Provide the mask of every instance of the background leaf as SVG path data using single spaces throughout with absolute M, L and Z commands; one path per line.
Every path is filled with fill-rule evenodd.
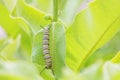
M 1 61 L 0 59 L 0 79 L 7 80 L 17 80 L 15 79 L 22 80 L 43 80 L 41 76 L 39 76 L 37 71 L 35 67 L 32 65 L 26 62 L 23 61 L 13 62 L 8 61 L 10 62 Z
M 53 0 L 33 0 L 31 4 L 30 2 L 31 5 L 35 7 L 41 11 L 46 12 L 44 13 L 48 14 L 52 15 L 53 7 L 52 2 L 53 4 Z
M 80 12 L 81 11 L 87 7 L 87 3 L 91 2 L 93 0 L 60 0 L 61 2 L 59 12 L 59 16 L 62 21 L 67 25 L 68 28 L 70 24 L 71 26 L 71 24 L 74 20 L 75 16 L 77 15 L 78 11 Z M 68 13 L 69 13 L 69 14 L 68 15 Z
M 33 33 L 34 34 L 40 30 L 41 28 L 42 30 L 41 25 L 43 27 L 51 21 L 48 21 L 44 19 L 45 15 L 43 12 L 39 11 L 36 9 L 27 4 L 22 0 L 18 0 L 16 5 L 13 11 L 12 12 L 12 16 L 15 17 L 19 17 L 23 18 L 25 22 L 29 25 Z
M 73 22 L 76 15 L 78 11 L 80 11 L 87 7 L 87 3 L 91 2 L 93 0 L 58 0 L 59 2 L 58 6 L 59 10 L 58 13 L 59 11 L 59 17 L 62 21 L 63 22 L 68 26 L 66 27 L 70 27 L 67 25 L 69 25 Z M 53 14 L 53 0 L 25 0 L 28 4 L 36 8 L 41 11 L 45 12 L 46 14 L 51 15 Z M 69 15 L 68 13 L 69 11 Z
M 17 0 L 1 0 L 8 10 L 10 12 L 11 12 L 15 5 Z
M 117 61 L 119 59 L 117 55 L 117 53 L 120 49 L 119 42 L 120 44 L 120 31 L 118 32 L 117 32 L 115 36 L 102 47 L 98 49 L 89 57 L 88 58 L 85 63 L 84 66 L 84 68 L 91 65 L 92 64 L 98 61 L 102 61 L 101 60 L 105 62 L 106 61 L 108 61 L 112 59 L 112 58 L 115 59 L 113 58 L 116 54 L 115 60 L 117 57 Z
M 19 48 L 20 46 L 20 36 L 18 36 L 16 40 L 11 40 L 11 41 L 7 46 L 6 45 L 4 49 L 0 51 L 0 55 L 6 59 L 12 60 L 15 59 L 15 54 Z M 10 41 L 10 40 L 9 39 L 9 41 Z
M 114 59 L 110 60 L 114 63 L 120 63 L 120 50 L 115 56 L 115 57 L 112 58 Z
M 89 80 L 87 79 L 94 80 L 119 80 L 120 71 L 119 70 L 119 52 L 120 48 L 119 44 L 120 40 L 120 29 L 119 25 L 120 21 L 119 0 L 104 0 L 106 1 L 97 0 L 89 5 L 87 3 L 95 0 L 59 0 L 59 23 L 53 23 L 52 25 L 53 29 L 51 29 L 50 44 L 51 51 L 53 62 L 53 66 L 52 68 L 55 74 L 55 76 L 52 74 L 51 70 L 47 69 L 44 70 L 40 76 L 40 72 L 44 69 L 45 64 L 43 60 L 43 56 L 41 55 L 42 51 L 42 46 L 41 42 L 43 34 L 42 35 L 43 29 L 41 29 L 52 22 L 49 19 L 48 22 L 45 18 L 46 15 L 53 15 L 53 0 L 0 0 L 0 54 L 1 52 L 0 59 L 0 73 L 0 79 L 5 80 L 43 80 L 43 78 L 46 80 L 55 80 L 55 77 L 59 78 L 61 80 Z M 65 24 L 68 29 L 67 34 L 64 32 L 63 23 Z M 66 51 L 65 34 L 67 38 L 67 55 L 63 54 Z M 65 67 L 66 64 L 64 60 L 66 56 L 67 63 L 70 69 Z M 31 52 L 32 54 L 32 59 L 36 67 L 31 64 Z M 113 63 L 107 61 L 111 60 Z M 74 71 L 78 72 L 80 73 L 75 73 Z M 33 45 L 33 50 L 31 49 Z
M 0 24 L 1 26 L 5 31 L 7 38 L 9 37 L 15 39 L 20 33 L 21 37 L 21 43 L 20 41 L 21 45 L 20 47 L 19 51 L 20 49 L 19 53 L 21 54 L 22 58 L 30 61 L 31 49 L 31 38 L 30 40 L 31 34 L 30 36 L 31 32 L 29 31 L 28 30 L 29 34 L 25 31 L 23 30 L 21 26 L 22 24 L 21 25 L 16 23 L 15 19 L 11 18 L 9 15 L 10 13 L 7 8 L 3 3 L 0 3 L 0 9 L 2 12 L 0 14 L 1 19 L 0 20 Z M 6 23 L 7 21 L 7 25 Z
M 119 7 L 120 7 L 118 3 L 119 3 L 119 0 L 115 1 L 99 1 L 99 0 L 95 2 L 90 4 L 90 6 L 85 10 L 80 13 L 76 16 L 75 20 L 68 30 L 67 33 L 67 54 L 66 58 L 68 66 L 72 69 L 77 72 L 79 71 L 83 63 L 94 51 L 101 47 L 108 41 L 120 30 L 120 26 L 119 25 L 120 19 L 119 17 L 120 11 L 118 11 Z M 114 7 L 110 8 L 111 4 L 113 5 L 114 3 Z M 103 6 L 106 7 L 105 10 L 101 7 Z
M 106 62 L 104 65 L 103 70 L 103 80 L 110 80 L 108 79 L 115 80 L 119 80 L 120 71 L 119 66 L 120 68 L 120 64 L 115 64 L 110 62 Z

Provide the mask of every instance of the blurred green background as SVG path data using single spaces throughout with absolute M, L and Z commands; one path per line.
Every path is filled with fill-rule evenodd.
M 95 2 L 92 0 L 59 0 L 59 21 L 66 26 L 66 44 L 67 42 L 66 64 L 68 68 L 63 69 L 63 74 L 60 80 L 119 80 L 120 70 L 120 63 L 119 65 L 120 59 L 119 55 L 120 47 L 120 18 L 119 20 L 120 12 L 119 10 L 120 6 L 120 1 L 118 0 L 114 1 L 110 0 L 103 0 L 105 1 L 100 0 L 96 0 Z M 47 71 L 45 71 L 45 75 L 40 75 L 39 71 L 31 61 L 31 57 L 33 44 L 33 40 L 34 36 L 43 28 L 40 26 L 44 26 L 52 22 L 48 21 L 50 20 L 45 20 L 44 17 L 48 15 L 52 16 L 53 12 L 53 0 L 0 0 L 0 80 L 54 80 L 54 78 L 52 74 Z M 75 71 L 79 72 L 77 73 L 73 72 Z

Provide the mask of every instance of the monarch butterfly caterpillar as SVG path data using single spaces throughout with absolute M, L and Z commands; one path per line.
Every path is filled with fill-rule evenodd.
M 49 27 L 45 27 L 47 28 L 44 28 L 44 32 L 43 35 L 44 33 L 43 38 L 43 53 L 45 61 L 46 66 L 45 67 L 45 68 L 50 69 L 51 69 L 52 65 L 52 60 L 50 55 L 49 42 Z

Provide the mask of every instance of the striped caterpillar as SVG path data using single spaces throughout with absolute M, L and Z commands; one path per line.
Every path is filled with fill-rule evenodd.
M 50 54 L 49 43 L 49 28 L 47 26 L 44 30 L 43 41 L 43 52 L 46 65 L 45 68 L 50 69 L 51 69 L 52 65 L 52 62 Z
M 43 74 L 48 75 L 48 73 L 52 73 L 55 78 L 60 78 L 58 77 L 62 76 L 62 71 L 65 66 L 65 61 L 66 45 L 65 33 L 64 26 L 62 24 L 54 22 L 54 23 L 46 25 L 45 27 L 40 27 L 42 28 L 38 33 L 34 35 L 33 40 L 32 55 L 32 62 L 36 64 L 35 65 L 38 69 L 40 73 L 40 75 L 44 77 L 45 79 L 46 80 L 48 79 L 44 76 L 45 75 Z M 50 77 L 50 80 L 53 80 L 53 77 Z

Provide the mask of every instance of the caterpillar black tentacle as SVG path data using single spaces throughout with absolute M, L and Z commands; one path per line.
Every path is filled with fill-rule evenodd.
M 45 29 L 44 27 L 44 31 L 43 42 L 43 52 L 46 65 L 45 67 L 48 69 L 51 69 L 52 65 L 52 60 L 50 55 L 49 44 L 49 28 L 47 26 Z

